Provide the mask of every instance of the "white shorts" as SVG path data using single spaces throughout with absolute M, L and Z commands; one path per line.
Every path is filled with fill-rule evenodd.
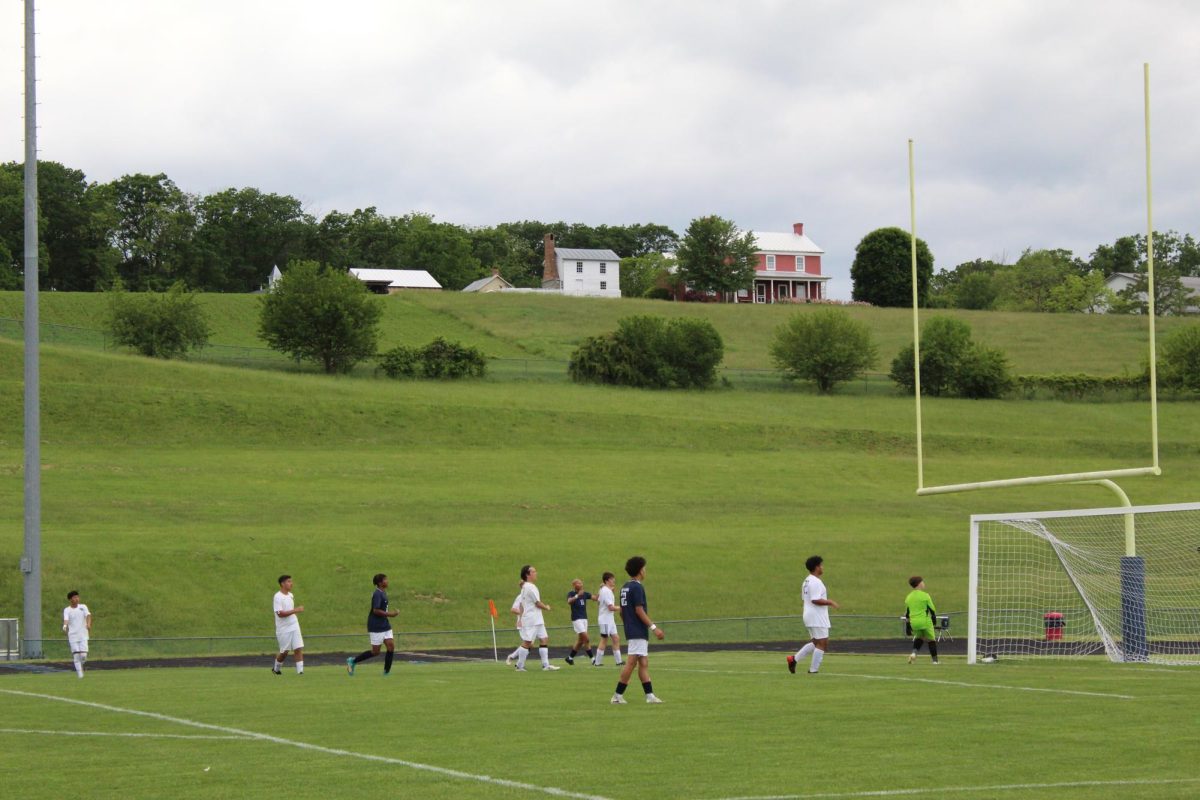
M 611 621 L 606 622 L 604 621 L 598 622 L 599 632 L 601 636 L 617 636 L 618 632 L 615 623 Z
M 537 640 L 548 639 L 548 635 L 544 624 L 523 626 L 519 629 L 522 640 L 531 642 Z
M 578 634 L 586 634 L 588 630 L 588 619 L 572 620 L 574 632 Z
M 87 636 L 80 637 L 69 637 L 70 652 L 74 653 L 80 653 L 87 654 L 89 640 Z
M 304 644 L 299 627 L 292 630 L 277 632 L 277 640 L 280 653 L 303 649 Z
M 810 627 L 808 629 L 811 638 L 817 640 L 829 638 L 830 627 Z
M 386 640 L 393 640 L 394 636 L 393 631 L 389 629 L 388 631 L 374 632 L 368 632 L 371 646 L 382 646 Z
M 626 653 L 630 656 L 648 656 L 648 649 L 649 641 L 646 639 L 629 639 L 626 643 Z

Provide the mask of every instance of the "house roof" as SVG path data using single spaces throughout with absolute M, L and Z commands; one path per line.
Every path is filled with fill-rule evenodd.
M 1105 283 L 1111 286 L 1115 283 L 1115 279 L 1122 279 L 1131 283 L 1136 283 L 1140 276 L 1138 273 L 1116 272 L 1108 276 Z M 1181 284 L 1193 294 L 1200 294 L 1200 277 L 1186 276 L 1182 276 L 1180 279 Z
M 462 289 L 463 292 L 474 292 L 479 290 L 494 281 L 499 281 L 506 288 L 510 288 L 513 286 L 505 279 L 501 275 L 492 274 L 484 277 L 472 282 Z
M 363 268 L 350 268 L 348 272 L 365 283 L 384 284 L 390 287 L 403 288 L 423 288 L 438 289 L 443 288 L 429 272 L 422 270 L 398 270 Z
M 620 258 L 615 252 L 610 249 L 589 249 L 557 248 L 555 253 L 564 260 L 585 260 L 608 261 L 620 262 Z
M 755 239 L 758 252 L 821 254 L 825 252 L 818 245 L 805 235 L 799 235 L 789 232 L 765 232 L 751 231 Z

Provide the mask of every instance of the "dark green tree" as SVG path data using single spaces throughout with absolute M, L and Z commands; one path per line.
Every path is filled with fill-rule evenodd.
M 168 359 L 182 356 L 190 350 L 203 348 L 207 344 L 211 331 L 206 314 L 197 302 L 196 296 L 189 292 L 182 281 L 176 283 L 165 293 L 146 292 L 129 293 L 118 280 L 109 293 L 109 309 L 106 324 L 107 332 L 116 344 L 128 347 L 145 356 Z
M 134 290 L 159 290 L 187 277 L 192 240 L 195 228 L 194 199 L 182 191 L 164 174 L 151 175 L 136 174 L 124 176 L 104 186 L 115 214 L 112 238 L 120 258 L 116 270 L 123 283 Z
M 1184 328 L 1176 330 L 1164 340 L 1159 359 L 1159 371 L 1163 385 L 1192 392 L 1200 392 L 1200 324 L 1194 324 Z
M 876 229 L 865 236 L 856 247 L 856 254 L 851 267 L 852 299 L 886 307 L 911 307 L 912 300 L 911 235 L 898 227 Z M 930 280 L 933 272 L 934 259 L 926 243 L 917 238 L 917 283 L 918 305 L 927 305 Z
M 704 388 L 712 385 L 716 378 L 716 370 L 723 356 L 723 342 L 716 330 L 707 320 L 684 317 L 668 320 L 652 316 L 635 316 L 619 320 L 617 331 L 585 339 L 572 355 L 568 370 L 573 381 L 581 383 L 597 383 L 647 388 Z
M 382 299 L 371 295 L 361 282 L 346 272 L 323 268 L 315 262 L 291 262 L 273 289 L 261 297 L 259 335 L 271 348 L 287 354 L 297 360 L 319 363 L 326 373 L 347 373 L 358 362 L 375 356 L 378 342 L 378 325 L 383 313 Z
M 190 282 L 193 286 L 210 291 L 247 292 L 262 286 L 274 265 L 284 265 L 304 254 L 316 223 L 303 209 L 302 203 L 294 197 L 265 193 L 251 187 L 239 189 L 231 188 L 200 198 L 195 207 L 197 221 Z
M 854 379 L 877 364 L 878 351 L 867 325 L 853 318 L 843 309 L 828 308 L 793 315 L 777 329 L 770 347 L 770 355 L 777 369 L 784 373 L 786 379 L 813 381 L 821 394 L 830 394 L 838 383 Z
M 973 341 L 970 326 L 960 320 L 942 316 L 933 316 L 927 321 L 921 331 L 920 348 L 920 371 L 921 393 L 933 396 L 956 396 L 972 398 L 999 397 L 1009 390 L 1011 383 L 1007 360 L 1002 352 Z M 909 392 L 913 391 L 915 383 L 914 347 L 910 344 L 903 347 L 892 363 L 890 378 Z
M 620 285 L 622 297 L 642 297 L 653 288 L 661 275 L 668 273 L 675 262 L 658 252 L 653 252 L 642 255 L 622 258 L 620 264 Z
M 757 245 L 752 233 L 740 231 L 732 221 L 713 215 L 692 220 L 679 245 L 677 256 L 680 276 L 695 290 L 703 292 L 729 293 L 751 288 L 758 260 L 756 253 Z

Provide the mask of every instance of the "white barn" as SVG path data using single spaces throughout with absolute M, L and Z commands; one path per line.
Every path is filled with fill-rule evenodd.
M 620 256 L 610 249 L 590 249 L 556 248 L 554 234 L 546 234 L 544 240 L 544 258 L 543 289 L 556 290 L 566 295 L 620 298 Z
M 408 289 L 429 290 L 442 290 L 441 286 L 431 274 L 424 270 L 397 270 L 366 268 L 349 268 L 349 273 L 360 280 L 373 292 L 380 294 L 391 294 Z

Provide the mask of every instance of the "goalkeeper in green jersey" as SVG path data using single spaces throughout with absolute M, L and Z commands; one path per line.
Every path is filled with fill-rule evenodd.
M 908 659 L 908 663 L 914 663 L 922 644 L 927 640 L 933 664 L 938 664 L 938 655 L 935 626 L 937 615 L 936 608 L 931 597 L 925 590 L 925 585 L 921 576 L 913 576 L 908 581 L 913 590 L 905 597 L 906 615 L 913 637 L 913 650 Z

